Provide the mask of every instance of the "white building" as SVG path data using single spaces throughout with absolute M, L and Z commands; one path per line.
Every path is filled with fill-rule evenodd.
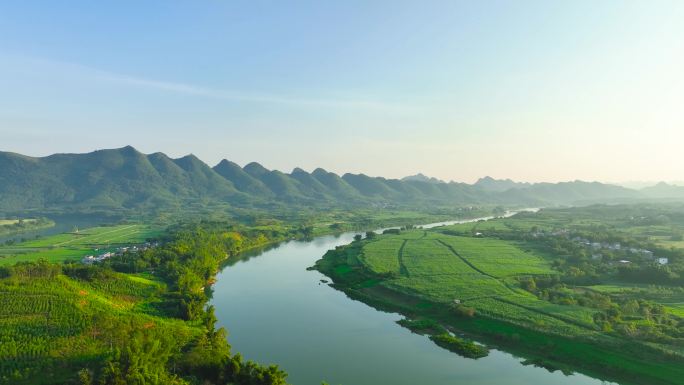
M 653 252 L 648 250 L 642 250 L 642 255 L 647 258 L 653 258 Z

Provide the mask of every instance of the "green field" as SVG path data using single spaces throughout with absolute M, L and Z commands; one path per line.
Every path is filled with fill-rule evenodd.
M 86 255 L 95 254 L 121 246 L 144 243 L 146 239 L 158 236 L 161 232 L 161 228 L 155 226 L 142 224 L 124 224 L 126 225 L 105 226 L 83 229 L 77 232 L 65 233 L 9 245 L 7 244 L 0 246 L 0 265 L 7 265 L 22 261 L 33 261 L 44 258 L 52 262 L 59 262 L 69 260 L 77 260 Z
M 405 248 L 403 260 L 408 274 L 397 279 L 388 282 L 389 285 L 421 293 L 433 299 L 449 303 L 455 299 L 460 299 L 496 295 L 505 295 L 510 292 L 501 282 L 491 277 L 482 274 L 473 269 L 450 250 L 436 240 L 427 239 L 408 241 Z
M 529 230 L 535 227 L 542 229 L 552 229 L 569 223 L 569 221 L 557 220 L 558 219 L 552 221 L 537 219 L 519 219 L 512 217 L 514 218 L 501 218 L 484 221 L 451 225 L 438 228 L 437 231 L 454 231 L 467 233 L 476 232 L 480 232 L 485 234 L 490 231 L 523 230 Z
M 657 243 L 657 244 L 666 248 L 677 248 L 684 249 L 684 241 L 681 240 L 677 241 L 673 241 L 670 236 L 653 236 L 651 239 Z
M 684 341 L 676 331 L 684 316 L 684 287 L 669 285 L 628 284 L 615 281 L 619 278 L 609 264 L 601 285 L 570 284 L 582 271 L 573 267 L 558 269 L 560 257 L 568 257 L 535 243 L 534 232 L 545 231 L 548 237 L 567 237 L 568 231 L 585 231 L 601 224 L 601 219 L 582 212 L 574 217 L 570 211 L 560 210 L 551 214 L 545 212 L 533 217 L 511 218 L 441 227 L 428 230 L 414 230 L 368 238 L 331 252 L 317 263 L 317 268 L 333 279 L 334 284 L 352 296 L 389 311 L 399 311 L 416 322 L 434 325 L 452 325 L 455 329 L 491 339 L 494 344 L 506 343 L 513 350 L 525 345 L 528 353 L 541 362 L 573 363 L 594 372 L 611 373 L 622 380 L 633 379 L 628 373 L 638 373 L 638 384 L 673 383 L 682 371 L 679 365 L 684 355 Z
M 202 331 L 182 321 L 159 316 L 150 311 L 152 303 L 158 302 L 165 285 L 159 282 L 121 274 L 89 282 L 71 278 L 60 274 L 51 277 L 0 279 L 0 383 L 23 383 L 22 377 L 34 377 L 33 384 L 66 382 L 75 375 L 72 371 L 66 369 L 62 372 L 51 370 L 48 376 L 37 375 L 43 370 L 50 367 L 55 360 L 64 361 L 84 362 L 99 356 L 108 349 L 112 340 L 124 340 L 125 333 L 154 328 L 157 332 L 172 335 L 182 344 L 190 340 Z
M 367 265 L 370 269 L 380 274 L 387 273 L 394 273 L 399 274 L 401 269 L 399 253 L 405 241 L 399 238 L 388 237 L 377 242 L 370 243 L 364 251 L 364 254 L 360 257 Z
M 459 255 L 466 259 L 476 267 L 481 270 L 490 275 L 500 278 L 517 275 L 556 274 L 551 268 L 549 263 L 539 256 L 523 250 L 513 243 L 489 238 L 478 238 L 449 236 L 447 237 L 439 237 L 441 241 L 450 246 L 457 251 Z
M 381 284 L 392 289 L 442 303 L 451 303 L 457 300 L 493 317 L 513 319 L 518 322 L 532 324 L 539 328 L 585 334 L 592 334 L 595 329 L 592 319 L 594 311 L 577 306 L 563 306 L 542 301 L 513 284 L 512 277 L 545 274 L 556 274 L 543 257 L 523 250 L 513 243 L 494 239 L 451 236 L 439 233 L 415 230 L 397 235 L 382 236 L 365 244 L 359 259 L 370 271 L 390 277 Z

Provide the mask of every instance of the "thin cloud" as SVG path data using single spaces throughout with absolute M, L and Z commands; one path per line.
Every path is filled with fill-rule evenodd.
M 398 109 L 406 107 L 395 104 L 383 102 L 362 100 L 328 99 L 324 98 L 308 99 L 272 95 L 252 94 L 205 87 L 188 84 L 147 79 L 110 73 L 106 73 L 106 75 L 100 77 L 103 79 L 131 85 L 184 94 L 236 101 L 245 102 L 298 105 L 328 107 L 360 108 L 371 109 Z
M 299 98 L 274 94 L 256 94 L 243 91 L 222 89 L 177 82 L 139 77 L 109 71 L 74 63 L 21 55 L 0 55 L 6 59 L 11 59 L 19 65 L 29 64 L 64 72 L 89 80 L 99 80 L 126 86 L 138 87 L 155 90 L 192 96 L 203 97 L 238 102 L 290 105 L 295 106 L 375 110 L 398 112 L 410 110 L 414 107 L 396 103 L 358 98 L 339 99 L 324 97 Z

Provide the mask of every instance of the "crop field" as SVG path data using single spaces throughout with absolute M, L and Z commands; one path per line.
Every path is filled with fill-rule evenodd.
M 678 316 L 684 318 L 684 303 L 679 303 L 681 304 L 672 304 L 664 306 L 668 309 L 668 311 L 673 314 Z
M 475 274 L 468 276 L 464 274 L 458 276 L 438 275 L 428 276 L 424 276 L 417 279 L 402 277 L 389 281 L 387 285 L 403 292 L 414 293 L 419 293 L 429 299 L 441 302 L 450 302 L 457 299 L 465 301 L 474 298 L 504 295 L 510 294 L 505 287 L 494 279 Z
M 574 305 L 564 305 L 556 304 L 541 300 L 532 295 L 516 295 L 507 299 L 518 305 L 523 306 L 531 310 L 539 313 L 552 315 L 562 320 L 592 329 L 595 328 L 593 317 L 596 312 L 596 310 Z
M 668 248 L 684 248 L 684 240 L 679 240 L 675 241 L 671 240 L 671 236 L 653 236 L 655 237 L 650 238 L 658 244 L 659 245 Z
M 531 253 L 524 251 L 512 243 L 495 239 L 486 239 L 449 236 L 440 238 L 441 241 L 450 246 L 461 256 L 478 268 L 488 274 L 498 278 L 516 275 L 554 274 L 550 267 L 549 263 L 540 257 Z
M 429 237 L 432 233 L 428 231 L 422 230 L 414 230 L 410 231 L 405 231 L 403 232 L 399 235 L 391 235 L 391 236 L 407 240 L 411 240 L 426 239 L 426 237 Z
M 31 240 L 15 244 L 0 246 L 0 265 L 11 264 L 22 261 L 33 261 L 43 258 L 56 262 L 79 259 L 86 255 L 93 254 L 109 249 L 115 248 L 119 246 L 144 243 L 146 239 L 157 236 L 161 233 L 161 229 L 153 226 L 140 224 L 126 224 L 128 225 L 106 226 L 84 229 L 77 232 L 58 234 L 53 236 Z
M 478 222 L 466 223 L 443 226 L 436 229 L 439 231 L 452 231 L 468 233 L 472 232 L 488 230 L 488 229 L 497 230 L 507 230 L 506 221 L 503 219 L 494 219 L 494 220 Z
M 542 274 L 556 274 L 545 259 L 531 252 L 524 251 L 516 243 L 488 238 L 461 237 L 442 234 L 439 229 L 425 232 L 419 231 L 404 232 L 398 235 L 385 235 L 367 243 L 363 248 L 361 260 L 365 267 L 378 274 L 391 274 L 382 284 L 395 290 L 443 303 L 452 303 L 457 300 L 495 318 L 507 319 L 554 332 L 565 332 L 577 334 L 592 334 L 596 332 L 593 318 L 595 311 L 579 306 L 559 305 L 543 301 L 519 288 L 514 277 Z
M 567 221 L 560 221 L 556 220 L 552 221 L 543 219 L 519 219 L 515 217 L 509 217 L 471 223 L 458 224 L 441 227 L 440 230 L 451 230 L 463 232 L 479 231 L 481 232 L 507 230 L 523 230 L 528 231 L 535 227 L 545 230 L 550 230 L 556 227 L 567 225 Z
M 577 228 L 604 224 L 602 221 L 594 217 L 580 217 L 575 214 L 571 214 L 565 213 L 561 210 L 554 210 L 552 214 L 545 212 L 543 209 L 539 214 L 530 218 L 528 213 L 523 213 L 513 217 L 493 219 L 491 220 L 445 226 L 438 229 L 441 231 L 452 231 L 465 233 L 478 232 L 487 233 L 487 231 L 508 231 L 512 230 L 521 231 L 529 231 L 535 228 L 540 230 L 549 231 L 560 228 Z
M 440 302 L 451 302 L 455 299 L 463 299 L 492 296 L 511 295 L 512 291 L 503 283 L 495 278 L 484 274 L 474 269 L 438 240 L 450 237 L 429 232 L 427 237 L 416 239 L 413 235 L 404 240 L 399 236 L 383 236 L 380 240 L 367 244 L 363 251 L 363 261 L 367 268 L 376 273 L 394 273 L 395 278 L 386 282 L 387 285 L 399 290 L 422 294 Z
M 405 241 L 399 238 L 389 237 L 376 242 L 371 243 L 364 249 L 364 253 L 362 259 L 369 269 L 378 274 L 389 273 L 400 273 L 399 252 Z
M 417 241 L 409 241 L 404 249 L 403 257 L 404 263 L 407 268 L 410 277 L 421 277 L 439 275 L 457 275 L 477 273 L 448 249 L 435 240 L 419 240 Z
M 396 235 L 386 235 L 364 247 L 361 259 L 365 266 L 372 271 L 379 274 L 392 273 L 396 278 L 390 280 L 385 284 L 401 291 L 418 292 L 435 300 L 446 302 L 450 302 L 458 298 L 468 298 L 486 296 L 510 294 L 510 290 L 497 280 L 491 277 L 479 273 L 464 262 L 449 249 L 435 239 L 435 233 L 429 232 L 426 238 L 424 231 L 412 231 Z M 440 238 L 445 236 L 437 234 Z
M 17 279 L 0 279 L 0 382 L 13 383 L 11 379 L 18 374 L 40 372 L 42 365 L 49 365 L 52 360 L 68 358 L 77 359 L 95 356 L 105 350 L 110 341 L 102 335 L 116 333 L 120 323 L 128 322 L 143 327 L 161 328 L 183 340 L 188 339 L 194 332 L 180 321 L 164 319 L 147 313 L 150 301 L 156 301 L 161 284 L 142 278 L 129 279 L 126 275 L 118 274 L 111 279 L 88 282 L 59 275 L 50 278 L 44 277 L 37 278 L 21 277 Z M 62 382 L 58 377 L 51 381 Z M 129 318 L 122 322 L 124 314 Z
M 588 328 L 580 326 L 571 320 L 567 320 L 560 317 L 551 312 L 539 311 L 530 310 L 527 306 L 518 303 L 527 303 L 528 299 L 523 299 L 517 296 L 513 296 L 503 300 L 493 297 L 485 298 L 481 298 L 465 302 L 466 305 L 476 308 L 478 312 L 488 315 L 492 317 L 509 321 L 522 325 L 530 325 L 537 329 L 545 330 L 555 334 L 588 335 L 593 335 L 597 333 Z

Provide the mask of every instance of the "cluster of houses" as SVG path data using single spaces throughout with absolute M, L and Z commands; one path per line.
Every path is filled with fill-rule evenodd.
M 539 230 L 535 230 L 531 232 L 531 234 L 534 238 L 555 237 L 567 237 L 570 235 L 570 231 L 566 229 L 560 229 L 551 231 L 540 229 Z
M 652 260 L 660 265 L 669 265 L 669 259 L 664 257 L 656 257 L 653 252 L 649 250 L 631 247 L 628 248 L 624 247 L 619 243 L 597 242 L 592 242 L 587 239 L 579 237 L 576 237 L 571 240 L 582 245 L 587 249 L 592 250 L 592 259 L 599 260 L 603 258 L 601 251 L 603 250 L 618 251 L 625 251 L 636 256 L 646 259 Z M 555 237 L 570 237 L 571 234 L 569 229 L 558 229 L 553 231 L 537 230 L 533 231 L 531 235 L 536 238 L 552 236 Z M 632 261 L 625 259 L 617 261 L 621 264 L 630 264 Z
M 670 262 L 668 258 L 656 257 L 653 252 L 649 250 L 631 247 L 629 248 L 625 248 L 619 243 L 593 242 L 583 238 L 576 237 L 572 240 L 593 250 L 592 259 L 597 260 L 602 258 L 601 250 L 619 251 L 624 250 L 636 256 L 640 256 L 643 258 L 653 260 L 661 265 L 666 265 Z M 618 262 L 622 264 L 628 264 L 632 262 L 629 260 L 623 259 Z
M 101 254 L 95 255 L 88 255 L 82 258 L 81 262 L 85 264 L 92 264 L 96 262 L 100 262 L 110 258 L 114 256 L 120 256 L 127 252 L 131 252 L 135 253 L 140 251 L 144 251 L 159 245 L 158 242 L 151 243 L 147 242 L 141 245 L 138 245 L 122 247 L 117 247 L 114 252 L 110 251 Z M 99 251 L 96 248 L 95 251 Z
M 100 262 L 107 259 L 111 257 L 116 254 L 111 252 L 105 252 L 107 253 L 100 254 L 96 256 L 92 255 L 88 255 L 86 256 L 82 259 L 82 263 L 87 264 L 91 264 L 96 262 Z

